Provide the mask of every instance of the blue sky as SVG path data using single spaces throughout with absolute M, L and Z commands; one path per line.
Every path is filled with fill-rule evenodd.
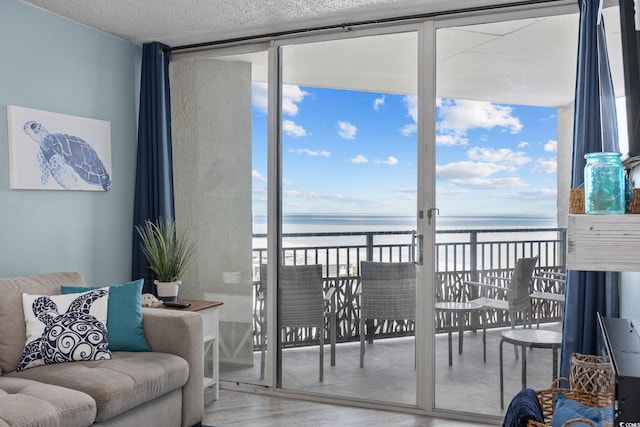
M 317 213 L 414 215 L 416 208 L 416 98 L 411 96 L 285 85 L 283 89 L 283 145 L 284 213 Z M 556 109 L 449 99 L 437 99 L 436 172 L 437 203 L 441 215 L 514 215 L 555 217 L 556 211 L 556 125 Z M 266 84 L 253 83 L 253 165 L 254 215 L 266 213 Z

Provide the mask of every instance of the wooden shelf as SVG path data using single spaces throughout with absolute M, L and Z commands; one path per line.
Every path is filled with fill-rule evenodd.
M 573 270 L 596 271 L 640 271 L 640 215 L 627 214 L 623 215 L 569 215 L 567 231 L 567 269 Z

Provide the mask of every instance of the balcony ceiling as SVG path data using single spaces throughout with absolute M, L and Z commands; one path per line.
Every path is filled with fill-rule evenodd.
M 199 0 L 89 0 L 22 0 L 48 11 L 137 44 L 156 41 L 175 46 L 331 25 L 450 10 L 452 3 L 448 0 L 260 0 L 227 0 L 221 1 Z M 576 61 L 577 12 L 572 14 L 447 29 L 438 34 L 438 79 L 437 91 L 439 96 L 507 103 L 553 106 L 569 103 L 573 99 Z M 332 42 L 325 45 L 302 45 L 290 48 L 291 67 L 287 74 L 288 83 L 392 93 L 416 93 L 416 35 L 397 34 L 389 37 L 370 37 Z M 623 94 L 618 8 L 608 8 L 605 15 L 616 94 Z M 456 0 L 455 8 L 460 9 L 508 3 L 504 0 Z M 254 78 L 264 79 L 265 55 L 246 55 L 243 59 L 253 62 Z M 371 55 L 354 55 L 355 52 L 376 52 Z M 330 50 L 332 55 L 321 54 Z

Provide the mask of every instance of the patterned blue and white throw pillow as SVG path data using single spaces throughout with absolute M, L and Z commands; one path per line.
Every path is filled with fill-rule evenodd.
M 111 353 L 108 348 L 108 336 L 106 327 L 109 289 L 107 287 L 78 294 L 58 295 L 30 295 L 23 292 L 22 297 L 26 326 L 26 342 L 21 361 L 16 371 L 18 371 L 46 364 L 85 360 L 104 360 L 111 359 Z

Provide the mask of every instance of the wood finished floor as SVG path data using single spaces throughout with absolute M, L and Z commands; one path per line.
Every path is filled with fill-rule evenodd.
M 294 399 L 228 390 L 221 390 L 220 399 L 209 404 L 205 407 L 205 416 L 203 424 L 219 427 L 225 427 L 232 426 L 236 427 L 249 426 L 266 427 L 307 426 L 311 427 L 334 426 L 382 426 L 405 427 L 423 426 L 428 427 L 453 427 L 476 426 L 481 427 L 490 425 L 470 422 L 457 421 L 371 409 L 354 408 L 345 406 L 310 402 Z

